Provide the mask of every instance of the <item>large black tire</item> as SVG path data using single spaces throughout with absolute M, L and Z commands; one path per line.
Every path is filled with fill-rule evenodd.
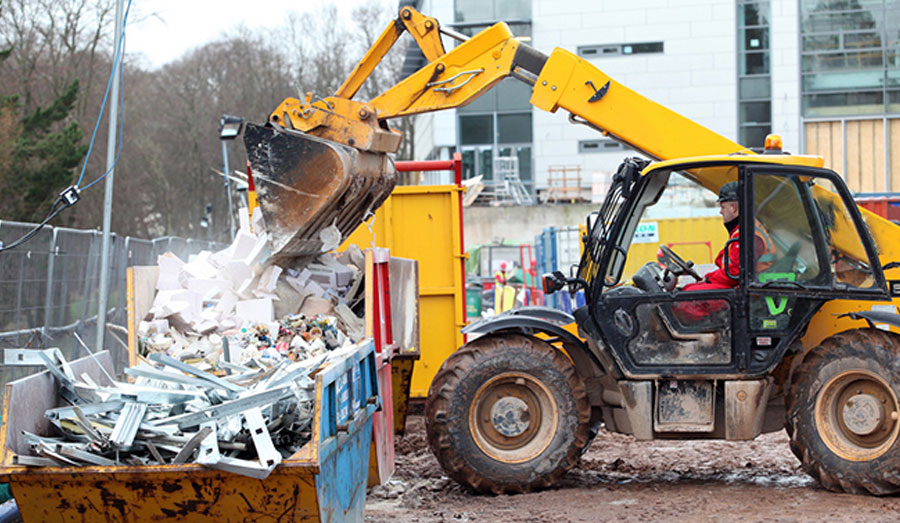
M 791 449 L 802 463 L 805 471 L 831 491 L 885 495 L 900 492 L 900 397 L 900 336 L 874 329 L 858 329 L 832 336 L 810 352 L 794 373 L 788 401 L 788 432 L 791 437 Z
M 549 486 L 574 465 L 590 441 L 590 406 L 585 385 L 566 356 L 546 343 L 524 335 L 505 334 L 484 336 L 465 345 L 446 360 L 432 382 L 425 408 L 428 440 L 432 450 L 448 475 L 458 482 L 478 492 L 501 494 L 525 492 Z

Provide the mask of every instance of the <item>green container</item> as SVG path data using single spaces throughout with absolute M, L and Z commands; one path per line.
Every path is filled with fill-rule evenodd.
M 466 311 L 468 317 L 480 317 L 482 310 L 482 296 L 481 287 L 477 285 L 466 285 Z

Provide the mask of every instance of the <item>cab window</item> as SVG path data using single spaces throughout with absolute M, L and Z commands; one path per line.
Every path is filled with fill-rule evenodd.
M 814 233 L 810 221 L 811 202 L 804 200 L 802 183 L 798 177 L 761 174 L 754 177 L 754 238 L 753 242 L 756 282 L 765 283 L 769 281 L 791 281 L 804 284 L 820 280 L 822 275 Z
M 847 207 L 832 182 L 824 178 L 816 178 L 810 188 L 825 232 L 828 262 L 836 285 L 864 289 L 875 287 L 876 281 L 866 250 L 860 238 L 860 232 L 857 228 Z

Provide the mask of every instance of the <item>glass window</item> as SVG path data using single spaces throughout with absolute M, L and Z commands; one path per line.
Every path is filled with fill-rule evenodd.
M 881 47 L 881 34 L 876 32 L 864 32 L 860 33 L 850 33 L 844 34 L 844 49 L 859 49 L 866 48 Z
M 526 143 L 532 141 L 532 115 L 529 111 L 528 113 L 503 114 L 497 114 L 498 137 L 497 143 Z
M 455 18 L 456 22 L 467 22 L 487 20 L 493 18 L 493 7 L 491 2 L 487 2 L 487 10 L 485 0 L 455 0 Z
M 818 35 L 803 36 L 803 51 L 839 50 L 840 46 L 840 34 L 822 34 Z
M 532 90 L 531 86 L 513 78 L 506 78 L 493 88 L 492 92 L 496 93 L 496 111 L 526 110 L 530 112 L 532 108 L 530 101 Z
M 766 74 L 769 73 L 769 52 L 749 52 L 742 55 L 740 62 L 740 75 Z
M 495 110 L 497 103 L 497 85 L 496 87 L 489 90 L 462 107 L 458 108 L 459 113 L 479 113 L 492 112 Z
M 531 0 L 493 0 L 495 18 L 511 19 L 531 19 L 532 14 L 531 9 Z
M 878 89 L 883 85 L 884 79 L 884 73 L 881 69 L 876 71 L 856 71 L 823 73 L 803 74 L 803 90 L 807 92 L 814 91 L 828 91 L 866 89 Z
M 493 121 L 493 115 L 489 114 L 485 115 L 461 115 L 459 118 L 461 141 L 462 145 L 489 144 L 493 144 L 494 140 Z
M 771 118 L 771 102 L 767 101 L 759 101 L 757 102 L 743 102 L 740 104 L 741 112 L 741 121 L 749 124 L 752 123 L 769 123 Z
M 885 21 L 884 25 L 886 34 L 885 43 L 886 46 L 896 46 L 900 45 L 900 1 L 895 0 L 893 1 L 889 0 L 886 2 Z
M 802 86 L 804 97 L 804 116 L 847 116 L 883 113 L 884 89 L 893 85 L 890 73 L 893 56 L 890 47 L 900 42 L 900 0 L 864 0 L 842 1 L 801 0 L 802 62 L 802 71 L 816 75 L 804 75 Z M 813 91 L 833 91 L 825 96 L 811 96 Z M 880 94 L 862 92 L 879 90 Z
M 887 111 L 891 113 L 895 113 L 900 112 L 900 91 L 888 91 L 888 106 Z
M 878 68 L 880 70 L 883 66 L 883 52 L 879 50 L 877 51 L 849 52 L 808 55 L 803 56 L 803 72 L 809 72 L 839 70 L 854 70 Z
M 809 220 L 809 216 L 804 210 L 810 206 L 805 205 L 800 190 L 800 180 L 796 177 L 788 177 L 769 175 L 757 175 L 754 179 L 754 215 L 756 226 L 754 242 L 754 252 L 756 281 L 762 282 L 780 280 L 807 282 L 816 279 L 820 273 L 816 243 Z
M 740 128 L 740 143 L 746 147 L 755 147 L 760 148 L 764 146 L 766 136 L 771 133 L 771 125 L 745 125 Z
M 744 32 L 744 36 L 742 42 L 741 51 L 751 51 L 767 49 L 769 48 L 768 35 L 768 28 L 758 28 L 756 29 L 746 29 Z
M 768 26 L 768 19 L 769 6 L 768 2 L 759 2 L 757 3 L 749 3 L 739 6 L 738 17 L 738 26 Z
M 770 98 L 771 94 L 771 84 L 769 76 L 759 76 L 755 77 L 741 78 L 739 82 L 739 95 L 741 99 L 753 99 Z
M 845 93 L 810 94 L 804 95 L 803 99 L 804 115 L 809 116 L 840 116 L 866 114 L 877 114 L 884 111 L 884 97 L 882 92 L 851 92 Z
M 455 0 L 455 17 L 457 22 L 463 22 L 499 20 L 531 19 L 531 0 Z
M 847 207 L 839 196 L 833 183 L 828 179 L 817 178 L 811 189 L 815 203 L 825 230 L 828 256 L 835 284 L 858 288 L 870 288 L 875 286 L 875 280 L 869 263 L 869 259 L 857 229 Z

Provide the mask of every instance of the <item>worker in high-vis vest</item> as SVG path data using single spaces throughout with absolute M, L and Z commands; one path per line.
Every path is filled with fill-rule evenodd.
M 512 276 L 507 270 L 507 266 L 506 262 L 501 262 L 500 266 L 500 270 L 495 272 L 494 307 L 496 313 L 504 312 L 514 307 L 515 303 L 515 298 L 516 292 L 514 287 L 508 283 Z
M 687 284 L 682 289 L 688 291 L 734 288 L 738 286 L 741 267 L 739 241 L 732 241 L 740 239 L 738 182 L 730 182 L 723 185 L 720 190 L 718 200 L 723 223 L 729 233 L 729 241 L 718 254 L 715 260 L 716 269 L 705 275 L 703 281 Z M 755 228 L 754 256 L 757 273 L 771 267 L 775 252 L 772 240 L 761 224 L 757 222 Z M 725 302 L 718 300 L 690 301 L 680 303 L 677 308 L 681 317 L 688 321 L 701 319 L 725 306 Z M 726 273 L 725 259 L 728 256 L 728 269 Z

